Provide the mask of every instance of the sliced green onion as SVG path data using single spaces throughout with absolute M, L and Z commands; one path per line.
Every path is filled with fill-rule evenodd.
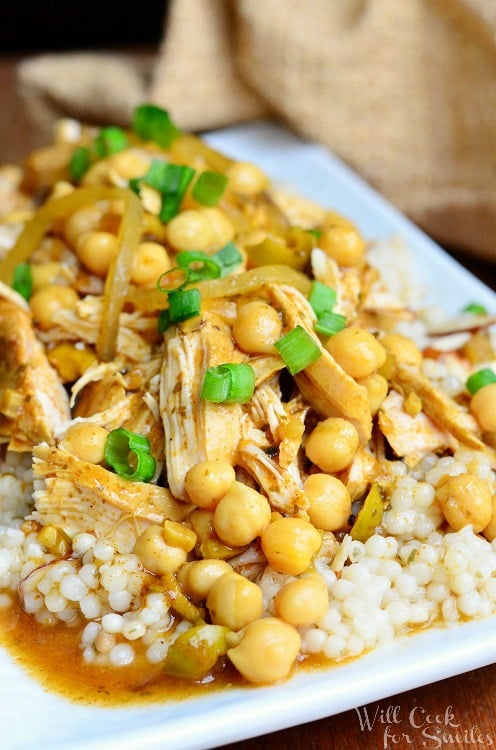
M 315 361 L 321 356 L 321 350 L 319 346 L 301 326 L 297 326 L 277 341 L 274 345 L 285 363 L 286 367 L 293 376 Z
M 323 314 L 332 312 L 337 298 L 337 294 L 335 290 L 316 280 L 313 281 L 309 296 L 309 302 L 318 318 L 320 318 Z
M 160 214 L 161 221 L 165 223 L 171 220 L 179 211 L 182 200 L 195 173 L 194 169 L 186 165 L 171 164 L 155 158 L 151 164 L 146 174 L 140 178 L 135 178 L 129 182 L 130 188 L 139 193 L 139 189 L 142 183 L 146 184 L 160 192 L 162 197 L 162 204 Z
M 20 263 L 15 267 L 13 274 L 12 288 L 22 296 L 28 302 L 32 294 L 33 282 L 31 266 L 27 263 Z
M 157 289 L 161 292 L 168 294 L 183 289 L 189 281 L 189 270 L 180 267 L 176 267 L 161 274 L 157 282 Z
M 477 315 L 487 315 L 487 309 L 483 305 L 476 303 L 470 303 L 462 309 L 462 312 Z
M 170 316 L 169 309 L 164 309 L 159 312 L 157 323 L 157 330 L 159 334 L 162 334 L 171 326 L 172 322 Z
M 134 110 L 132 126 L 135 132 L 143 139 L 153 141 L 166 149 L 175 139 L 181 135 L 181 131 L 173 124 L 169 116 L 168 112 L 152 104 L 142 104 Z
M 120 476 L 130 480 L 146 482 L 150 481 L 154 476 L 156 464 L 155 460 L 150 453 L 150 441 L 142 435 L 120 428 L 110 432 L 106 440 L 104 454 L 106 463 Z
M 206 206 L 216 206 L 226 187 L 228 180 L 226 176 L 218 172 L 207 170 L 200 174 L 192 190 L 192 197 L 199 203 Z
M 255 374 L 253 369 L 250 365 L 241 363 L 229 363 L 219 365 L 215 367 L 208 368 L 205 375 L 200 395 L 202 399 L 217 403 L 246 403 L 252 398 L 255 386 Z
M 341 330 L 346 327 L 347 321 L 346 317 L 340 314 L 332 312 L 321 314 L 314 326 L 316 332 L 324 336 L 332 336 Z
M 201 304 L 201 295 L 197 288 L 192 289 L 183 289 L 169 293 L 168 297 L 169 305 L 169 315 L 172 322 L 178 323 L 200 314 Z
M 221 270 L 220 276 L 224 277 L 230 274 L 236 268 L 240 265 L 243 259 L 240 252 L 234 243 L 230 242 L 223 247 L 211 256 L 210 257 L 220 266 Z
M 192 283 L 199 281 L 208 280 L 218 278 L 221 274 L 221 268 L 214 258 L 201 251 L 180 251 L 176 257 L 179 266 L 189 272 L 189 282 Z
M 69 172 L 71 177 L 74 181 L 79 182 L 91 165 L 92 161 L 90 150 L 85 147 L 78 147 L 72 154 L 69 165 Z
M 466 382 L 466 388 L 472 395 L 485 386 L 496 382 L 496 374 L 491 368 L 484 368 L 471 375 Z
M 317 240 L 322 236 L 323 232 L 322 230 L 316 229 L 307 229 L 306 231 L 313 235 Z
M 128 140 L 124 130 L 115 126 L 110 126 L 101 129 L 94 141 L 94 148 L 97 155 L 102 158 L 121 151 L 128 147 Z

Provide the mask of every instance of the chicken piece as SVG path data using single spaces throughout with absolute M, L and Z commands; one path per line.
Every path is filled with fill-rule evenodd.
M 250 358 L 250 362 L 255 374 L 255 384 L 258 386 L 286 367 L 284 363 L 279 355 L 262 355 L 260 356 L 255 356 Z
M 303 404 L 300 396 L 287 403 L 282 402 L 277 380 L 265 383 L 257 388 L 248 407 L 251 416 L 257 427 L 262 428 L 268 424 L 273 440 L 279 446 L 279 465 L 283 468 L 288 468 L 296 459 L 301 446 L 305 427 L 305 418 L 309 407 Z
M 50 365 L 41 345 L 36 339 L 29 315 L 18 305 L 7 299 L 0 299 L 0 350 L 1 354 L 0 373 L 0 434 L 4 442 L 9 442 L 9 449 L 20 452 L 30 450 L 32 446 L 42 441 L 53 442 L 54 435 L 70 418 L 68 397 L 55 371 Z
M 376 457 L 369 452 L 366 448 L 359 448 L 351 464 L 340 478 L 345 483 L 353 501 L 357 500 L 363 496 L 368 488 L 375 480 L 377 475 L 380 470 L 380 465 Z
M 456 449 L 456 442 L 448 432 L 444 430 L 422 411 L 414 417 L 408 415 L 403 408 L 404 398 L 398 391 L 391 390 L 381 406 L 379 412 L 379 428 L 397 455 L 405 460 L 408 465 L 414 466 L 425 454 L 447 448 Z
M 291 514 L 303 512 L 308 506 L 308 501 L 301 488 L 303 481 L 295 479 L 295 464 L 290 468 L 283 469 L 276 461 L 272 459 L 267 451 L 271 448 L 266 439 L 265 434 L 254 425 L 248 415 L 243 415 L 241 422 L 241 439 L 238 446 L 238 464 L 252 476 L 267 496 L 273 509 Z
M 115 538 L 122 550 L 130 550 L 143 527 L 150 524 L 161 524 L 166 519 L 182 521 L 193 507 L 176 501 L 167 489 L 151 484 L 126 480 L 101 466 L 85 462 L 62 448 L 41 444 L 35 448 L 33 465 L 35 481 L 34 503 L 35 508 L 30 518 L 45 525 L 50 524 L 60 528 L 71 537 L 78 532 L 91 531 L 99 535 L 109 535 Z
M 315 279 L 335 290 L 337 297 L 334 312 L 344 315 L 349 321 L 354 320 L 357 314 L 360 302 L 361 288 L 360 270 L 355 268 L 339 268 L 338 263 L 318 247 L 312 251 L 311 258 L 312 271 Z
M 206 368 L 239 360 L 240 356 L 235 351 L 229 327 L 215 314 L 204 312 L 195 328 L 190 324 L 181 328 L 174 327 L 166 338 L 166 351 L 163 363 L 159 401 L 165 436 L 165 455 L 169 487 L 176 498 L 186 499 L 184 479 L 189 468 L 202 461 L 220 459 L 233 463 L 240 432 L 241 407 L 237 404 L 216 404 L 201 399 L 200 394 Z
M 433 385 L 429 379 L 413 367 L 401 363 L 397 363 L 390 378 L 392 385 L 406 396 L 411 392 L 416 393 L 421 400 L 423 409 L 428 416 L 460 442 L 477 450 L 484 450 L 484 445 L 475 433 L 477 429 L 477 424 L 471 415 L 463 411 L 459 405 L 445 393 Z

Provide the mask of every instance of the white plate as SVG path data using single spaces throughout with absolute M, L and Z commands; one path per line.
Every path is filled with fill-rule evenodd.
M 39 748 L 85 750 L 96 747 L 100 750 L 197 750 L 243 739 L 334 714 L 409 689 L 489 664 L 496 661 L 495 617 L 446 629 L 435 629 L 402 639 L 349 663 L 320 672 L 301 673 L 284 685 L 213 693 L 208 697 L 137 708 L 101 709 L 72 704 L 57 696 L 46 692 L 0 650 L 0 717 L 1 747 L 5 750 L 34 750 Z M 425 281 L 427 292 L 426 301 L 442 303 L 452 313 L 470 301 L 478 301 L 495 311 L 496 296 L 448 256 L 338 160 L 321 147 L 305 143 L 281 128 L 270 124 L 257 124 L 229 129 L 209 135 L 210 143 L 236 157 L 257 162 L 273 177 L 305 195 L 354 219 L 367 238 L 387 239 L 396 234 L 401 235 L 411 249 L 416 271 Z

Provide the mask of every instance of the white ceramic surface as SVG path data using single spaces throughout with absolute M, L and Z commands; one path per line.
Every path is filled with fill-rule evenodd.
M 446 629 L 435 629 L 402 639 L 355 661 L 320 672 L 301 673 L 282 686 L 214 693 L 204 698 L 138 708 L 101 709 L 72 704 L 57 696 L 46 692 L 0 649 L 0 747 L 4 750 L 90 750 L 200 750 L 327 716 L 418 686 L 489 664 L 496 660 L 496 616 L 488 619 Z M 476 299 L 495 312 L 496 296 L 444 253 L 338 160 L 321 147 L 305 143 L 277 126 L 262 123 L 233 128 L 209 135 L 210 142 L 235 157 L 255 161 L 277 180 L 326 206 L 332 207 L 353 219 L 367 238 L 387 239 L 392 235 L 402 235 L 411 250 L 416 273 L 425 281 L 427 303 L 440 302 L 451 312 Z

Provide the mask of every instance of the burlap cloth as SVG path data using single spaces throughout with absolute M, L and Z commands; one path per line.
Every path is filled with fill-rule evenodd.
M 168 109 L 182 128 L 200 130 L 270 114 L 282 120 L 303 136 L 326 144 L 428 232 L 446 245 L 461 248 L 494 260 L 496 253 L 496 0 L 233 0 L 173 0 L 170 4 L 160 51 L 150 59 L 130 55 L 76 54 L 46 55 L 20 63 L 19 76 L 21 95 L 33 118 L 39 142 L 47 139 L 57 117 L 69 115 L 95 122 L 126 123 L 135 104 L 150 99 Z

